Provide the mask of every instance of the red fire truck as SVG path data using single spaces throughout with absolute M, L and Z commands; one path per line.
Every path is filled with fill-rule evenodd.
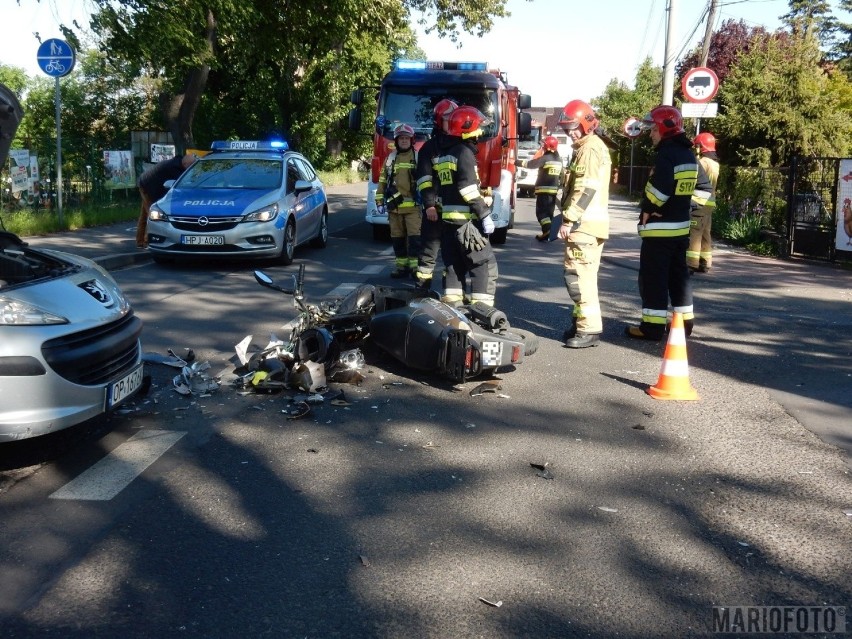
M 478 147 L 478 168 L 483 194 L 492 198 L 491 210 L 496 229 L 490 240 L 495 244 L 505 243 L 507 231 L 514 225 L 515 163 L 519 135 L 530 133 L 531 116 L 521 110 L 531 107 L 531 98 L 507 82 L 506 74 L 496 70 L 489 70 L 486 63 L 472 62 L 400 61 L 384 78 L 379 89 L 375 113 L 370 180 L 368 184 L 366 221 L 373 226 L 374 238 L 387 236 L 388 220 L 386 215 L 380 215 L 375 204 L 375 194 L 381 170 L 393 146 L 392 130 L 399 123 L 407 123 L 416 130 L 415 149 L 433 133 L 433 106 L 443 98 L 449 98 L 461 105 L 474 106 L 494 121 L 484 129 Z M 360 131 L 365 90 L 359 89 L 352 92 L 351 101 L 355 106 L 349 113 L 349 128 Z

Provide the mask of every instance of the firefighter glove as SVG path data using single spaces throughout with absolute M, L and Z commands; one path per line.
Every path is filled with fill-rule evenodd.
M 474 251 L 479 251 L 483 249 L 487 246 L 487 241 L 475 226 L 471 222 L 467 222 L 459 228 L 457 232 L 457 238 L 459 242 L 466 250 Z
M 481 224 L 482 232 L 486 235 L 490 235 L 494 232 L 495 228 L 495 224 L 490 215 L 480 220 Z

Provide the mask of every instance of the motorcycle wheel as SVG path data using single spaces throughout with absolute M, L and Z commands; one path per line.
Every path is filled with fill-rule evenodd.
M 530 356 L 536 353 L 539 346 L 539 340 L 538 336 L 530 332 L 515 328 L 513 328 L 508 332 L 504 334 L 508 337 L 515 337 L 524 343 L 524 356 Z

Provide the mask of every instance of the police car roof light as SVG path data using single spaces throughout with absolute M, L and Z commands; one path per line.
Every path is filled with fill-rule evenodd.
M 282 152 L 288 150 L 288 145 L 286 141 L 279 140 L 261 141 L 233 140 L 226 140 L 224 141 L 212 141 L 211 148 L 212 151 L 237 151 L 241 150 L 256 151 L 277 151 Z
M 402 71 L 411 70 L 456 70 L 479 71 L 487 71 L 487 63 L 483 62 L 457 62 L 435 61 L 411 60 L 397 60 L 395 64 L 395 68 Z

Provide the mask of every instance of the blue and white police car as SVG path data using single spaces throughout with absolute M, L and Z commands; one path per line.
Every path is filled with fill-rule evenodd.
M 282 141 L 215 141 L 208 154 L 200 158 L 175 181 L 166 195 L 151 206 L 147 229 L 150 252 L 156 261 L 166 261 L 179 257 L 277 258 L 283 264 L 291 264 L 296 247 L 306 243 L 319 248 L 326 247 L 328 236 L 328 204 L 324 187 L 313 167 L 304 156 L 292 150 Z

